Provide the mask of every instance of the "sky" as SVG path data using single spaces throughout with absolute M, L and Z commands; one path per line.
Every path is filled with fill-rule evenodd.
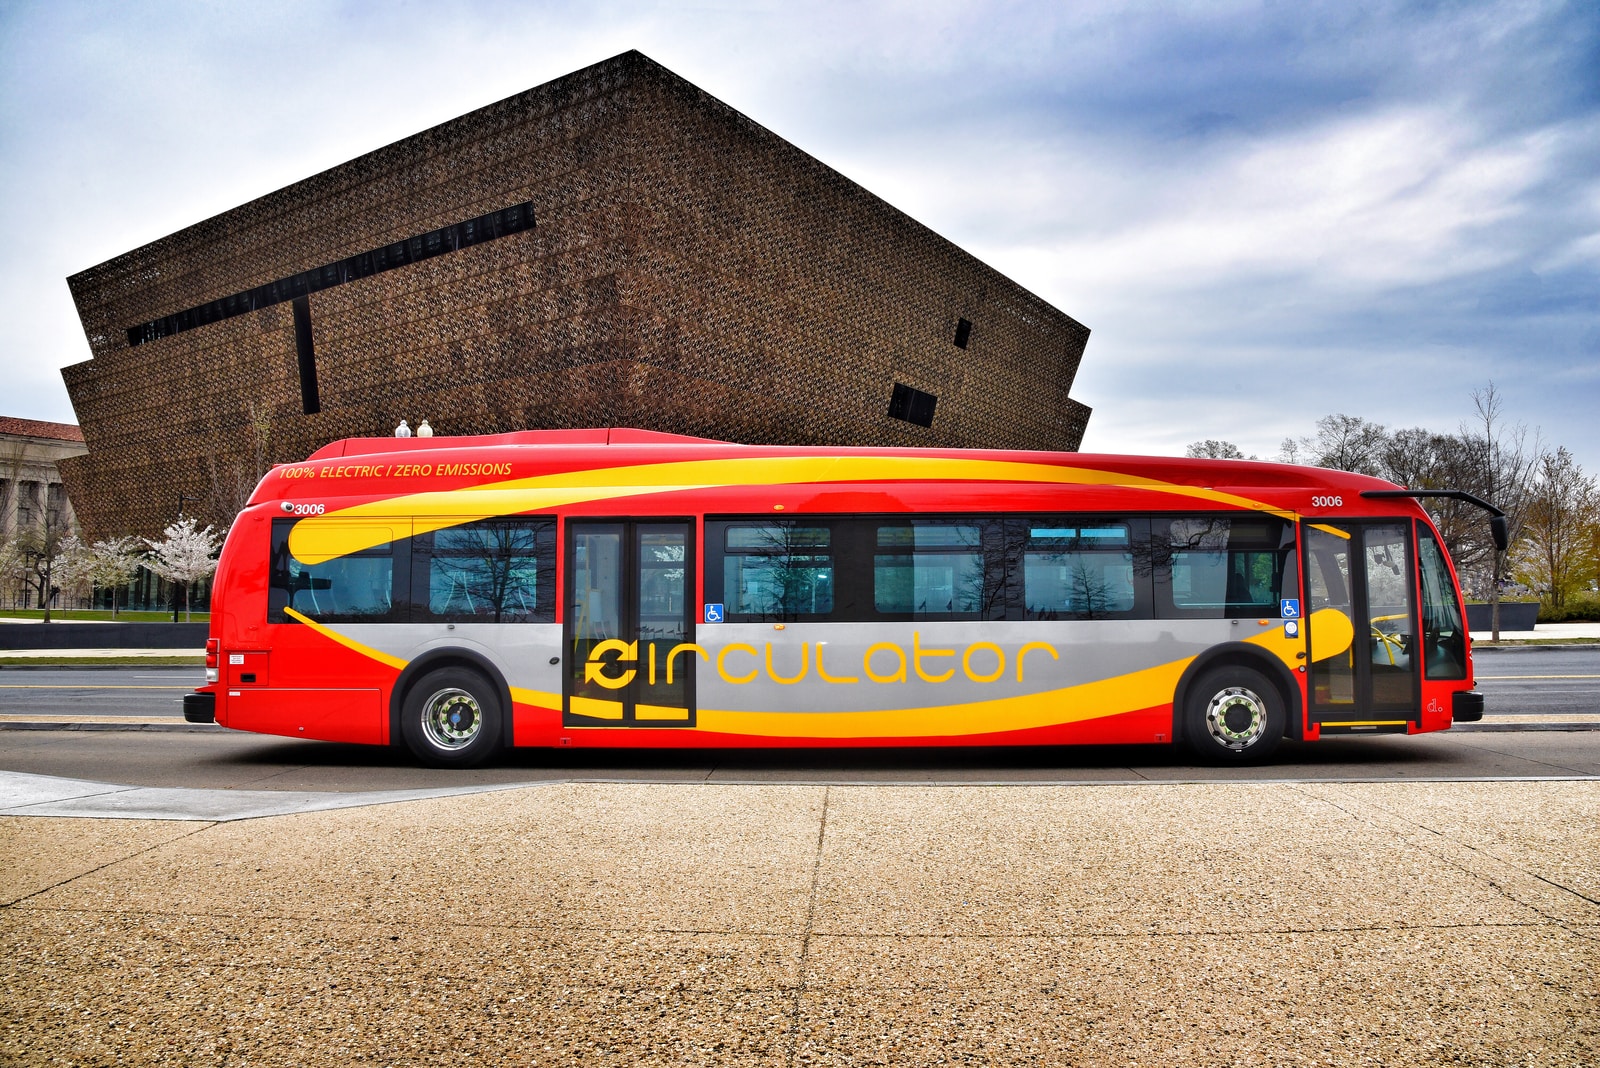
M 207 2 L 0 2 L 0 321 L 0 415 L 76 422 L 59 370 L 90 356 L 65 277 L 419 130 L 635 47 L 1025 286 L 1093 331 L 1071 395 L 1092 407 L 1084 451 L 1180 454 L 1187 443 L 1215 437 L 1265 459 L 1330 413 L 1451 432 L 1473 417 L 1473 393 L 1494 383 L 1506 419 L 1600 474 L 1600 2 L 1171 2 L 705 2 Z

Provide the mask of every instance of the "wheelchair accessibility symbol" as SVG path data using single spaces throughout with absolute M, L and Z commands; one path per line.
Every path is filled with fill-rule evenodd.
M 1286 619 L 1295 619 L 1300 618 L 1300 603 L 1298 599 L 1281 599 L 1280 604 L 1280 617 Z
M 704 623 L 720 623 L 724 621 L 724 605 L 721 603 L 708 603 L 704 605 Z

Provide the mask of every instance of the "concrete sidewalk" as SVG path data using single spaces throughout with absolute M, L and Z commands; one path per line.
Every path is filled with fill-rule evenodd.
M 853 1065 L 1403 1064 L 1568 1065 L 1600 1063 L 1600 782 L 1152 785 L 1000 787 L 629 785 L 566 783 L 219 823 L 0 817 L 0 1062 L 200 1064 Z
M 1525 642 L 1558 641 L 1564 639 L 1600 639 L 1600 623 L 1561 623 L 1538 625 L 1533 631 L 1501 631 L 1501 642 Z M 1474 644 L 1490 642 L 1492 638 L 1492 631 L 1471 631 L 1471 637 Z

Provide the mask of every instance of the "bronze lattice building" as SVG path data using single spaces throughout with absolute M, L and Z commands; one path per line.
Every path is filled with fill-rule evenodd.
M 632 51 L 394 143 L 69 278 L 93 357 L 62 372 L 90 451 L 61 467 L 88 534 L 157 531 L 175 516 L 180 496 L 200 499 L 187 510 L 226 523 L 264 463 L 297 459 L 336 437 L 390 433 L 401 418 L 428 419 L 441 434 L 622 424 L 748 442 L 1077 449 L 1090 411 L 1067 396 L 1089 335 L 1085 327 L 787 142 L 638 53 Z

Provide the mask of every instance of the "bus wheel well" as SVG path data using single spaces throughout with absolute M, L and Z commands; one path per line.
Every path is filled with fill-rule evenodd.
M 1299 687 L 1294 677 L 1279 659 L 1256 647 L 1242 643 L 1231 643 L 1214 648 L 1197 657 L 1184 672 L 1175 689 L 1172 710 L 1173 743 L 1187 742 L 1184 713 L 1194 682 L 1202 676 L 1220 667 L 1234 666 L 1248 668 L 1262 673 L 1276 686 L 1287 712 L 1287 737 L 1298 740 L 1303 739 L 1304 711 Z
M 500 671 L 486 658 L 470 649 L 450 648 L 429 651 L 409 662 L 399 676 L 392 690 L 389 712 L 389 744 L 394 747 L 405 747 L 401 727 L 401 716 L 408 693 L 417 681 L 436 669 L 451 667 L 462 668 L 476 672 L 485 677 L 497 692 L 504 710 L 502 746 L 510 747 L 512 743 L 512 705 L 509 687 Z

